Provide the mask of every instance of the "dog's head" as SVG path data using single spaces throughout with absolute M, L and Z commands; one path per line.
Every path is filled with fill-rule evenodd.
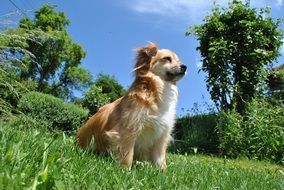
M 138 76 L 140 75 L 144 75 L 149 72 L 151 72 L 156 75 L 160 77 L 163 80 L 171 82 L 175 82 L 180 79 L 185 75 L 187 67 L 181 63 L 178 57 L 175 53 L 170 50 L 166 49 L 158 49 L 157 45 L 154 43 L 152 43 L 148 45 L 141 48 L 136 49 L 137 53 L 136 64 L 134 70 Z

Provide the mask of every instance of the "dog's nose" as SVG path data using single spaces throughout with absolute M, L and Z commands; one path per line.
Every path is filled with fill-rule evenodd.
M 187 67 L 188 66 L 184 65 L 179 66 L 181 67 L 181 71 L 183 72 L 186 72 L 187 68 Z

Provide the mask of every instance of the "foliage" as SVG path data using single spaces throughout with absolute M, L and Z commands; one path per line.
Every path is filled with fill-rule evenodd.
M 5 32 L 0 32 L 0 63 L 15 62 L 19 64 L 20 62 L 22 65 L 21 57 L 34 57 L 34 55 L 26 49 L 28 47 L 27 40 L 30 39 L 31 35 L 39 35 L 39 33 L 35 32 L 28 33 L 21 29 L 17 30 L 10 29 L 8 30 L 3 31 Z M 19 66 L 21 65 L 16 65 Z
M 261 99 L 256 99 L 249 103 L 244 116 L 242 116 L 234 110 L 230 112 L 222 112 L 217 126 L 220 136 L 220 147 L 224 154 L 232 157 L 243 156 L 256 159 L 266 159 L 278 162 L 284 161 L 284 113 L 284 105 L 277 102 L 273 104 Z
M 0 115 L 5 114 L 10 114 L 15 111 L 16 106 L 18 101 L 21 96 L 21 94 L 27 92 L 28 90 L 23 84 L 19 82 L 17 78 L 13 73 L 9 72 L 5 69 L 4 68 L 4 64 L 3 62 L 0 66 Z
M 97 112 L 99 108 L 108 103 L 110 103 L 110 97 L 109 97 L 105 94 L 102 93 L 102 88 L 95 85 L 92 85 L 89 90 L 84 93 L 84 96 L 81 103 L 83 107 L 87 108 L 90 112 L 90 114 L 93 114 Z
M 43 125 L 50 129 L 71 130 L 75 130 L 80 127 L 87 117 L 88 111 L 84 109 L 74 105 L 70 103 L 67 103 L 60 99 L 50 95 L 44 94 L 37 92 L 31 92 L 24 95 L 20 100 L 18 106 L 20 111 L 41 123 Z
M 218 108 L 225 109 L 231 109 L 236 105 L 237 112 L 242 114 L 245 108 L 246 101 L 247 103 L 264 89 L 267 76 L 267 66 L 279 57 L 279 48 L 282 44 L 283 32 L 278 28 L 282 20 L 273 21 L 273 19 L 267 15 L 271 12 L 269 8 L 262 9 L 258 13 L 256 9 L 249 6 L 249 1 L 243 2 L 239 0 L 234 0 L 229 3 L 228 8 L 221 8 L 217 5 L 212 9 L 212 13 L 204 19 L 204 24 L 192 27 L 186 34 L 194 33 L 199 41 L 199 45 L 197 48 L 201 53 L 203 65 L 202 70 L 208 74 L 206 81 L 212 99 Z
M 100 74 L 96 80 L 94 84 L 102 89 L 102 93 L 106 95 L 110 98 L 110 102 L 111 102 L 123 96 L 125 92 L 125 90 L 122 85 L 119 84 L 117 80 L 113 77 L 111 77 L 108 75 Z
M 282 65 L 276 68 L 274 68 L 270 74 L 268 80 L 269 78 L 268 82 L 270 90 L 273 96 L 274 97 L 281 100 L 284 100 L 284 64 L 282 64 Z
M 17 103 L 20 98 L 22 94 L 27 92 L 30 90 L 35 90 L 35 84 L 32 80 L 26 81 L 20 79 L 19 74 L 21 70 L 26 70 L 27 68 L 21 59 L 23 56 L 27 59 L 31 59 L 35 56 L 32 53 L 25 49 L 28 46 L 27 41 L 32 35 L 36 36 L 42 34 L 40 32 L 34 31 L 30 33 L 25 32 L 21 29 L 17 30 L 11 30 L 11 29 L 4 32 L 0 32 L 0 114 L 9 114 L 17 112 L 16 107 Z
M 192 153 L 192 152 L 196 153 L 197 151 L 200 153 L 214 154 L 218 153 L 218 137 L 216 131 L 217 119 L 219 118 L 214 114 L 201 114 L 193 116 L 187 115 L 177 119 L 176 124 L 174 131 L 174 142 L 170 149 L 171 149 L 175 152 L 184 153 Z
M 113 77 L 111 77 L 108 75 L 100 74 L 97 78 L 94 83 L 89 89 L 85 91 L 82 98 L 77 98 L 73 99 L 73 102 L 82 106 L 88 109 L 89 109 L 91 115 L 97 112 L 99 108 L 106 104 L 116 100 L 124 95 L 125 91 L 122 85 L 119 84 L 117 80 Z
M 270 164 L 265 162 L 254 162 L 246 160 L 232 160 L 201 156 L 187 156 L 168 154 L 168 167 L 166 171 L 162 172 L 158 169 L 147 163 L 135 163 L 131 171 L 127 171 L 121 168 L 113 161 L 105 157 L 97 157 L 74 146 L 74 137 L 61 132 L 56 133 L 40 128 L 29 127 L 0 122 L 0 189 L 40 189 L 46 187 L 46 189 L 248 189 L 252 190 L 263 189 L 280 189 L 284 186 L 283 171 L 279 166 Z
M 91 77 L 89 72 L 79 67 L 81 59 L 85 57 L 85 53 L 82 47 L 78 43 L 74 43 L 68 34 L 65 28 L 68 26 L 69 22 L 63 12 L 55 12 L 52 7 L 48 5 L 44 5 L 42 8 L 35 12 L 35 16 L 34 20 L 27 18 L 20 20 L 19 28 L 2 33 L 6 39 L 1 41 L 5 44 L 4 52 L 13 55 L 7 58 L 10 62 L 15 59 L 22 64 L 20 65 L 17 73 L 22 80 L 29 80 L 36 81 L 37 85 L 37 90 L 43 92 L 52 94 L 67 99 L 71 97 L 73 90 L 82 90 L 88 87 L 91 82 Z M 18 35 L 24 37 L 17 41 L 12 40 Z M 23 54 L 22 50 L 29 53 Z M 7 38 L 8 35 L 12 38 Z

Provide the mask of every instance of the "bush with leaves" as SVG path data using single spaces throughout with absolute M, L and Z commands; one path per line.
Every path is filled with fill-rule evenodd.
M 71 130 L 75 130 L 79 128 L 86 119 L 88 115 L 88 111 L 84 109 L 73 104 L 64 102 L 63 100 L 49 95 L 37 92 L 31 92 L 24 95 L 20 100 L 18 106 L 20 111 L 41 123 L 45 126 L 50 129 Z
M 108 103 L 110 103 L 110 100 L 111 98 L 107 96 L 108 95 L 102 93 L 102 88 L 95 85 L 93 85 L 89 90 L 84 93 L 84 96 L 81 103 L 83 107 L 89 109 L 91 115 L 97 112 L 100 107 Z
M 20 83 L 18 79 L 14 74 L 13 72 L 9 72 L 9 70 L 5 69 L 4 68 L 4 64 L 3 62 L 0 66 L 0 115 L 5 114 L 11 114 L 11 113 L 16 111 L 16 106 L 22 94 L 28 92 L 28 88 L 22 83 Z
M 223 154 L 233 157 L 245 156 L 249 158 L 271 160 L 277 162 L 284 161 L 284 105 L 278 102 L 270 103 L 264 99 L 254 99 L 248 106 L 245 111 L 245 115 L 242 116 L 234 110 L 227 112 L 222 112 L 217 126 L 220 137 L 220 147 Z
M 203 114 L 205 113 L 193 116 L 187 115 L 181 118 L 178 118 L 176 124 L 174 131 L 174 138 L 175 140 L 171 148 L 172 151 L 182 153 L 191 153 L 195 150 L 194 152 L 198 151 L 198 152 L 214 154 L 218 153 L 218 137 L 216 132 L 217 118 L 216 114 Z
M 100 74 L 96 80 L 94 84 L 102 89 L 102 93 L 106 95 L 110 98 L 110 102 L 114 101 L 119 98 L 123 96 L 125 92 L 125 90 L 122 85 L 120 85 L 116 79 L 112 76 L 112 77 L 108 75 Z

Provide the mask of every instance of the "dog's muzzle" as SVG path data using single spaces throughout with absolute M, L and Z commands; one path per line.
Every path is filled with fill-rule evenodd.
M 171 81 L 175 81 L 179 80 L 186 74 L 187 66 L 185 65 L 180 65 L 182 66 L 176 67 L 170 71 L 167 72 L 167 80 Z
M 181 73 L 185 74 L 187 69 L 187 66 L 185 65 L 181 65 L 180 67 Z

